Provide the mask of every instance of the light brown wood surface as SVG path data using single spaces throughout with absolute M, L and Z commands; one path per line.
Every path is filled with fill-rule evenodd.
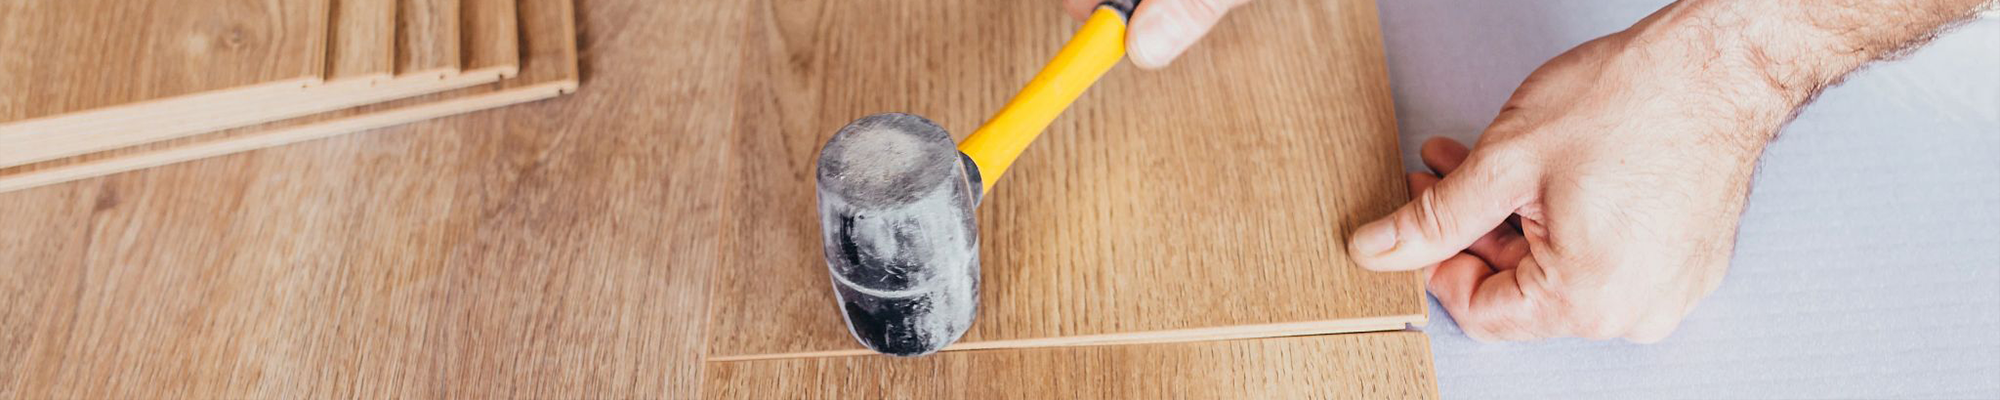
M 1267 0 L 1240 9 L 1171 68 L 1149 73 L 1122 64 L 1089 90 L 1020 159 L 979 206 L 982 279 L 979 316 L 968 334 L 950 350 L 1080 344 L 1158 342 L 1393 329 L 1424 321 L 1425 305 L 1418 275 L 1363 272 L 1344 253 L 1347 231 L 1405 201 L 1392 106 L 1373 2 L 1362 0 Z M 1034 1 L 910 2 L 885 1 L 789 2 L 753 10 L 744 81 L 750 95 L 740 107 L 732 157 L 739 160 L 728 174 L 724 258 L 713 296 L 711 359 L 865 353 L 841 321 L 823 259 L 811 172 L 818 146 L 847 121 L 872 113 L 901 110 L 929 117 L 960 137 L 972 131 L 1033 75 L 1078 25 L 1055 8 Z M 933 21 L 925 24 L 891 24 L 878 21 Z
M 10 1 L 0 4 L 0 73 L 0 144 L 0 167 L 44 159 L 37 149 L 38 142 L 65 139 L 88 131 L 77 127 L 114 123 L 141 125 L 221 105 L 293 92 L 322 80 L 327 61 L 329 1 L 311 0 L 277 2 L 248 0 L 176 0 L 136 3 L 106 0 Z
M 528 69 L 513 78 L 491 85 L 363 106 L 170 141 L 124 147 L 98 147 L 111 149 L 84 156 L 0 170 L 0 192 L 38 186 L 292 143 L 552 97 L 575 90 L 579 80 L 573 10 L 547 2 L 520 9 L 528 27 Z M 489 66 L 437 80 L 423 75 L 400 77 L 383 85 L 372 85 L 342 97 L 331 94 L 276 109 L 295 109 L 307 107 L 333 108 L 330 103 L 413 96 L 446 88 L 469 86 L 498 80 L 508 66 Z M 471 31 L 478 36 L 501 34 L 493 40 L 513 40 L 512 32 L 488 29 Z M 515 12 L 517 7 L 507 7 L 500 11 Z M 498 62 L 505 58 L 489 57 Z
M 725 140 L 705 133 L 730 131 L 731 120 L 698 117 L 731 113 L 731 103 L 697 101 L 733 93 L 738 3 L 623 1 L 590 2 L 585 26 L 678 26 L 646 35 L 604 35 L 588 41 L 600 47 L 593 81 L 607 90 L 464 116 L 0 195 L 0 290 L 0 314 L 10 321 L 0 332 L 0 398 L 690 398 L 696 396 L 708 273 L 714 254 L 719 181 L 695 178 L 719 174 Z M 537 0 L 522 3 L 521 15 L 541 15 L 564 4 Z M 529 35 L 543 28 L 524 20 Z
M 460 46 L 464 68 L 469 74 L 496 68 L 502 76 L 510 77 L 518 73 L 520 63 L 517 9 L 517 0 L 461 0 L 460 6 L 462 39 Z
M 209 92 L 283 83 L 300 84 L 321 78 L 324 68 L 329 0 L 268 1 L 250 0 L 165 0 L 134 3 L 123 0 L 7 1 L 0 7 L 0 67 L 0 122 L 12 122 L 60 115 L 100 108 Z
M 700 398 L 708 342 L 753 335 L 823 340 L 806 332 L 726 330 L 708 319 L 718 275 L 740 265 L 745 224 L 724 222 L 746 212 L 788 212 L 792 199 L 756 200 L 731 181 L 756 165 L 770 173 L 810 174 L 789 165 L 818 146 L 809 138 L 746 140 L 746 135 L 804 131 L 817 119 L 845 122 L 845 117 L 799 118 L 853 94 L 826 96 L 824 79 L 846 76 L 807 71 L 859 69 L 834 53 L 772 51 L 822 43 L 855 31 L 812 28 L 822 13 L 837 12 L 817 2 L 592 0 L 577 2 L 576 33 L 567 49 L 538 43 L 562 0 L 524 0 L 519 6 L 524 55 L 520 77 L 463 93 L 514 93 L 563 87 L 565 80 L 542 81 L 543 52 L 575 53 L 583 64 L 559 61 L 554 72 L 586 78 L 576 94 L 544 101 L 86 179 L 0 194 L 0 302 L 0 398 Z M 1241 92 L 1203 81 L 1252 61 L 1184 61 L 1203 72 L 1114 72 L 1116 81 L 1199 86 L 1203 90 L 1173 92 L 1171 112 L 1222 114 L 1230 124 L 1272 120 L 1309 128 L 1331 120 L 1367 127 L 1375 121 L 1316 91 L 1280 96 L 1310 103 L 1245 116 L 1216 101 L 1254 102 L 1270 82 L 1234 82 Z M 952 75 L 948 82 L 884 81 L 917 88 L 970 82 L 998 95 L 964 92 L 962 118 L 981 119 L 1021 82 L 981 83 L 988 80 L 1025 80 L 1043 59 L 1023 65 L 996 62 L 965 73 L 942 71 L 914 76 Z M 1135 360 L 1227 360 L 1243 372 L 1270 365 L 1302 370 L 1347 360 L 1265 358 L 1345 347 L 1273 345 L 1247 357 L 1244 349 L 1179 356 L 1144 350 Z M 293 128 L 367 126 L 380 118 L 494 97 L 439 94 L 383 106 L 382 112 L 311 122 Z M 1262 52 L 1231 22 L 1216 47 L 1198 49 L 1188 57 L 1260 54 L 1285 71 L 1304 68 L 1286 59 L 1325 50 Z M 1081 120 L 1073 109 L 996 192 L 996 202 L 1035 168 L 1051 174 L 1052 160 L 1035 161 Z M 1334 59 L 1313 72 L 1278 75 L 1300 87 L 1334 75 L 1381 69 Z M 1001 52 L 1052 51 L 1073 24 L 1042 32 L 994 30 L 1002 44 L 1030 34 L 1047 45 Z M 993 6 L 958 2 L 971 8 L 937 24 L 972 24 Z M 1052 4 L 1023 4 L 1037 18 L 1063 18 Z M 952 106 L 869 106 L 941 115 Z M 1430 372 L 1399 368 L 1417 388 L 1428 385 Z M 853 44 L 839 50 L 878 54 L 889 44 Z M 953 60 L 983 56 L 969 48 L 936 53 Z M 1253 4 L 1248 13 L 1278 26 L 1272 11 Z M 246 127 L 243 136 L 291 143 L 297 136 L 262 136 Z M 758 312 L 798 315 L 832 310 L 771 309 Z M 1126 112 L 1090 101 L 1096 116 Z M 785 157 L 745 158 L 791 145 Z M 1026 14 L 1001 14 L 1012 24 L 1034 24 Z M 1413 351 L 1414 347 L 1384 345 L 1356 351 Z M 769 251 L 792 251 L 788 232 Z M 1110 345 L 1059 351 L 1126 351 Z M 960 133 L 975 121 L 955 120 L 946 124 Z M 1137 114 L 1094 122 L 1132 124 Z M 1305 108 L 1331 115 L 1294 116 Z M 825 290 L 817 280 L 799 291 Z
M 329 47 L 329 59 L 326 80 L 333 81 L 348 79 L 385 79 L 394 74 L 396 51 L 397 0 L 329 0 L 333 2 L 329 25 L 331 41 Z
M 396 71 L 397 75 L 436 75 L 441 76 L 459 71 L 461 67 L 462 55 L 460 48 L 460 27 L 459 0 L 399 0 L 397 33 L 399 50 L 397 54 Z
M 1208 342 L 1072 348 L 1041 348 L 949 353 L 914 359 L 868 356 L 725 362 L 710 362 L 704 377 L 704 398 L 713 399 L 1271 399 L 1331 398 L 1352 399 L 1437 399 L 1429 342 L 1420 331 L 1374 333 Z
M 378 82 L 391 76 L 395 57 L 395 0 L 331 0 L 331 8 L 326 25 L 331 40 L 326 47 L 327 67 L 323 81 L 296 88 L 283 87 L 253 95 L 237 91 L 198 97 L 204 101 L 175 101 L 156 107 L 120 107 L 124 112 L 97 111 L 77 116 L 86 118 L 62 118 L 15 125 L 8 129 L 0 129 L 0 141 L 13 145 L 0 152 L 0 167 L 19 165 L 227 128 L 324 111 L 369 102 L 352 93 L 369 93 Z
M 519 64 L 516 7 L 493 5 L 494 0 L 479 0 L 480 6 L 463 10 L 467 15 L 459 19 L 474 27 L 461 35 L 465 40 L 490 44 L 466 49 L 466 58 L 478 61 L 467 70 L 406 74 L 387 80 L 385 75 L 337 76 L 322 84 L 251 98 L 219 99 L 190 110 L 164 111 L 153 117 L 93 119 L 61 127 L 46 127 L 36 133 L 11 136 L 0 132 L 0 141 L 16 145 L 0 152 L 0 168 L 52 160 L 57 164 L 73 164 L 58 159 L 136 146 L 154 142 L 217 131 L 489 83 L 517 74 Z M 365 19 L 395 16 L 372 12 L 334 13 L 336 24 L 365 26 L 394 25 Z M 420 30 L 406 35 L 404 40 L 413 43 L 442 40 L 439 30 Z M 343 52 L 357 57 L 372 50 L 342 48 L 349 43 L 336 43 L 329 58 L 340 64 Z M 48 183 L 96 175 L 73 174 L 38 177 L 33 182 Z M 26 178 L 0 178 L 0 191 L 19 189 Z M 397 51 L 407 53 L 428 51 L 419 47 L 404 46 Z M 126 170 L 98 168 L 99 174 Z M 181 152 L 185 155 L 214 153 L 210 152 Z M 394 55 L 385 55 L 384 63 L 392 61 Z M 407 118 L 393 122 L 401 123 L 416 120 Z M 334 35 L 340 37 L 341 28 L 335 28 Z M 425 56 L 405 54 L 417 59 Z M 498 0 L 509 4 L 515 0 Z

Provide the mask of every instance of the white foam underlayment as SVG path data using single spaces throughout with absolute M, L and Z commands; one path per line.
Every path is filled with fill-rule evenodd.
M 2000 18 L 1991 16 L 1966 25 L 1902 60 L 1874 66 L 1824 94 L 1766 150 L 1741 227 L 1733 266 L 1720 289 L 1702 303 L 1671 338 L 1654 345 L 1568 340 L 1483 345 L 1468 339 L 1433 301 L 1434 322 L 1424 329 L 1432 339 L 1441 394 L 1456 398 L 2000 398 Z M 1620 29 L 1665 4 L 1662 0 L 1518 0 L 1514 1 L 1398 0 L 1379 1 L 1407 168 L 1418 169 L 1417 145 L 1435 135 L 1472 141 L 1519 81 L 1542 61 L 1588 39 Z

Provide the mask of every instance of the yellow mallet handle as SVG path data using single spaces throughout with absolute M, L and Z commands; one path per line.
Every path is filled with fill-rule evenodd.
M 958 149 L 973 161 L 983 182 L 982 195 L 990 192 L 994 184 L 1016 159 L 1042 132 L 1056 118 L 1090 86 L 1124 57 L 1127 15 L 1111 6 L 1103 5 L 1096 8 L 1081 28 L 1045 67 L 1000 111 L 958 145 Z

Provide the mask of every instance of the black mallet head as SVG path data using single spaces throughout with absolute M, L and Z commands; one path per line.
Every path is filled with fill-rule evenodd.
M 851 333 L 862 343 L 875 351 L 896 356 L 913 356 L 934 353 L 964 335 L 976 315 L 979 283 L 978 233 L 974 211 L 981 186 L 976 168 L 956 149 L 947 131 L 929 120 L 911 114 L 887 113 L 866 116 L 843 127 L 820 149 L 816 180 L 824 252 L 842 312 Z

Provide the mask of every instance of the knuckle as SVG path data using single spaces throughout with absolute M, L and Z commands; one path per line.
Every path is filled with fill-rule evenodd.
M 1448 237 L 1452 232 L 1455 222 L 1452 215 L 1445 208 L 1437 187 L 1433 187 L 1419 196 L 1413 223 L 1423 237 L 1430 238 L 1439 238 Z

